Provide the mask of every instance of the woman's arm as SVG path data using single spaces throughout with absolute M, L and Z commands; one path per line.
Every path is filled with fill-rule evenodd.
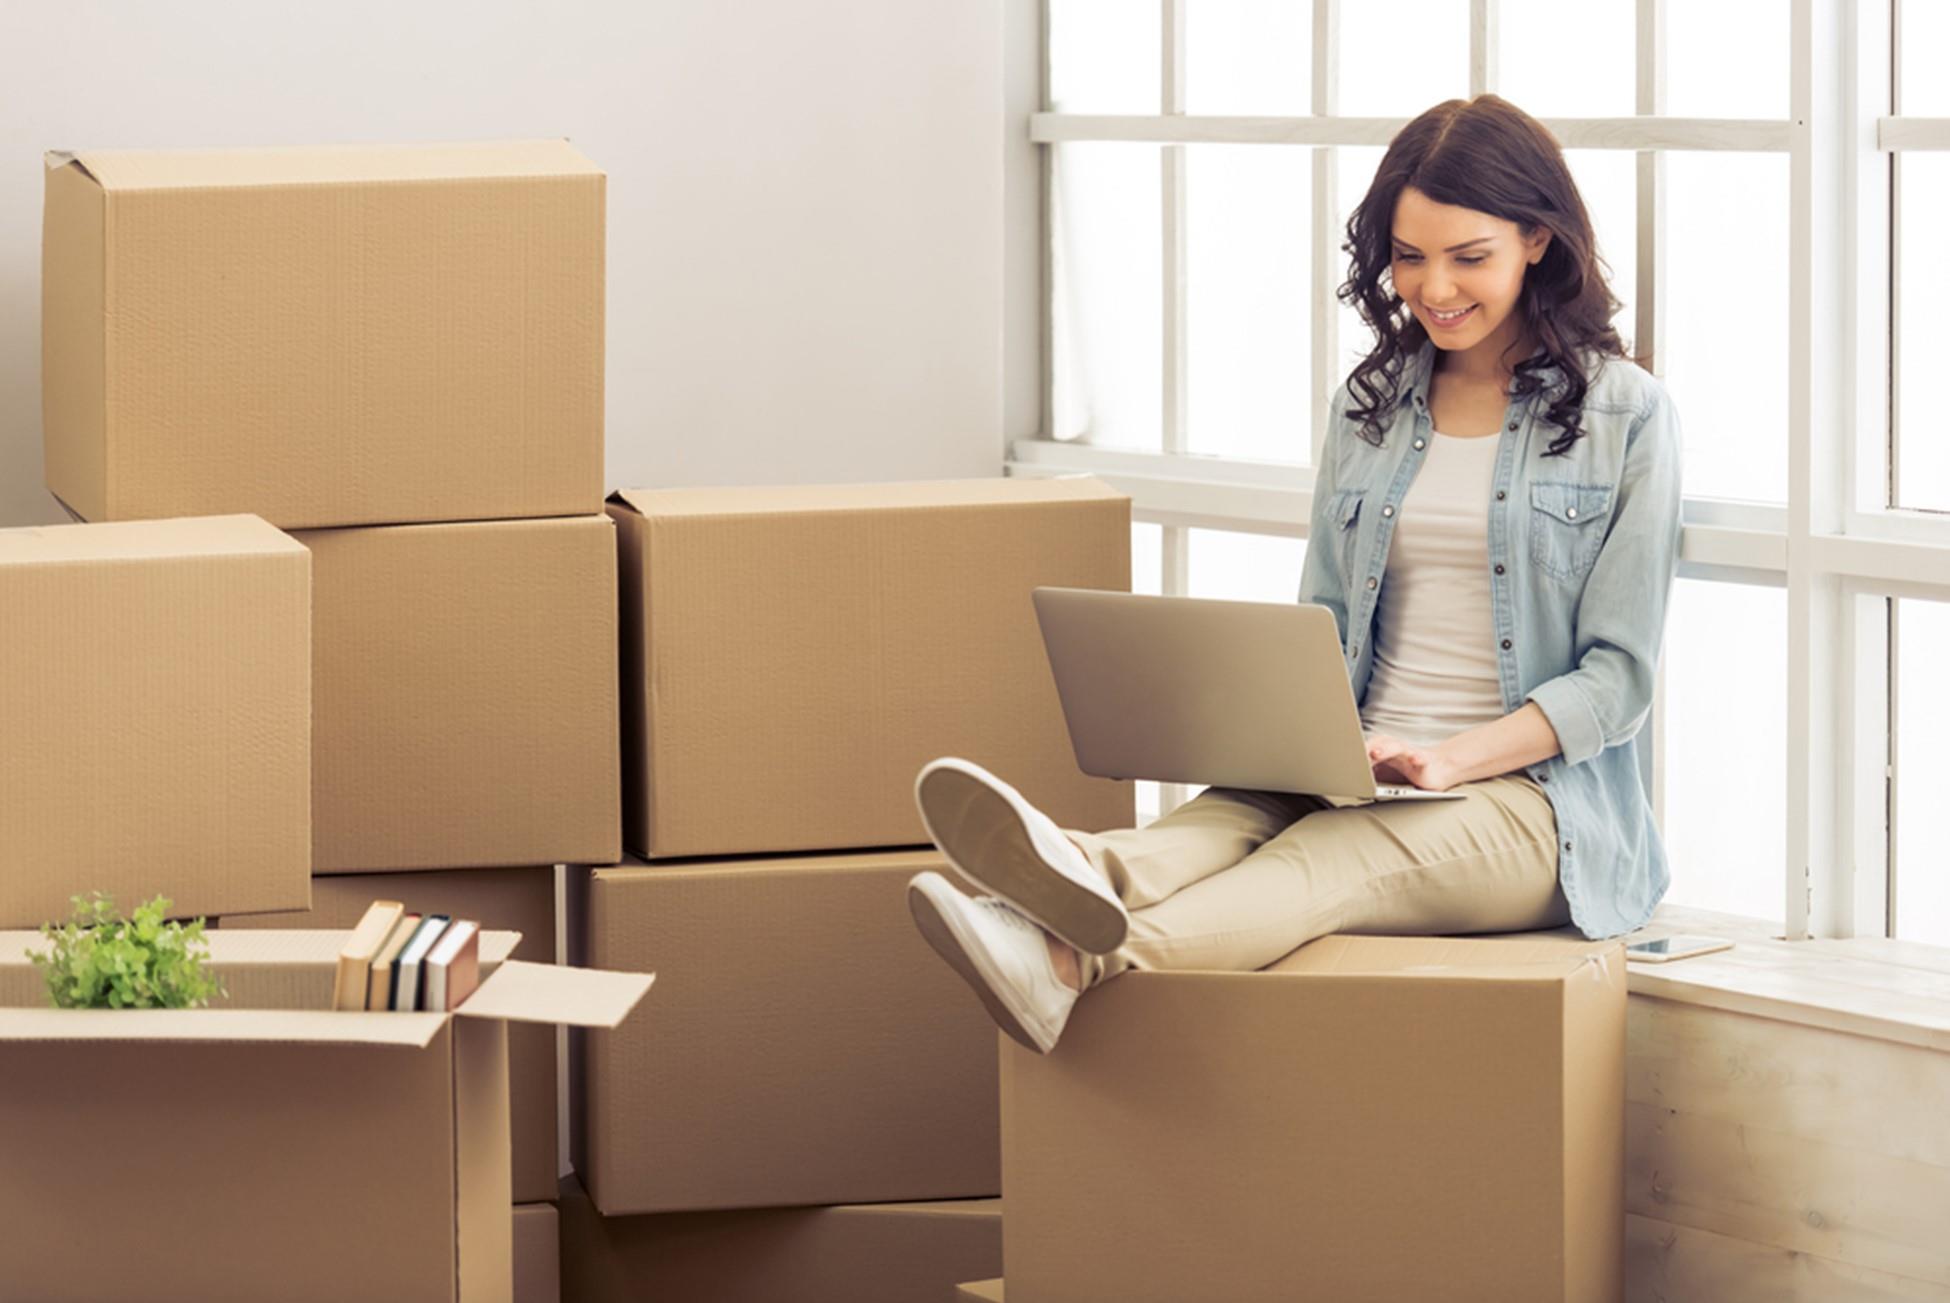
M 1558 738 L 1545 713 L 1535 702 L 1527 702 L 1519 709 L 1491 722 L 1467 729 L 1431 746 L 1417 746 L 1380 733 L 1368 739 L 1368 757 L 1380 781 L 1406 783 L 1425 790 L 1442 791 L 1458 785 L 1519 770 L 1561 753 Z

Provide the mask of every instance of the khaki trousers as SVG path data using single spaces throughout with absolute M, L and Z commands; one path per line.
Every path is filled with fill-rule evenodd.
M 1554 813 L 1541 788 L 1525 774 L 1515 773 L 1464 785 L 1464 800 L 1335 806 L 1320 797 L 1211 787 L 1145 827 L 1092 833 L 1066 829 L 1132 914 L 1127 943 L 1107 956 L 1081 955 L 1085 990 L 1130 968 L 1251 971 L 1331 932 L 1426 935 L 1539 930 L 1565 925 L 1570 909 L 1558 881 Z

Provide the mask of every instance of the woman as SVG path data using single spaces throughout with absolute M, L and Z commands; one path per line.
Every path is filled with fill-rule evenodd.
M 1298 795 L 1210 787 L 1144 829 L 1063 831 L 1005 782 L 968 761 L 945 757 L 922 768 L 915 787 L 925 824 L 952 867 L 991 895 L 971 900 L 939 874 L 917 875 L 908 896 L 922 934 L 974 988 L 1002 1028 L 1031 1050 L 1051 1050 L 1080 992 L 1132 968 L 1253 970 L 1330 931 L 1424 935 L 1545 929 L 1571 923 L 1592 940 L 1627 933 L 1647 921 L 1670 878 L 1640 777 L 1634 738 L 1648 711 L 1681 528 L 1678 418 L 1661 384 L 1625 356 L 1590 221 L 1555 139 L 1536 121 L 1494 94 L 1436 105 L 1396 135 L 1347 228 L 1351 273 L 1338 292 L 1375 332 L 1375 344 L 1333 398 L 1298 597 L 1334 611 L 1377 780 L 1465 793 L 1458 801 L 1352 805 Z

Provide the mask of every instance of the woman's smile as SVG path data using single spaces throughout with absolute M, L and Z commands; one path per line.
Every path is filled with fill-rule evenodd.
M 1425 309 L 1433 324 L 1444 329 L 1454 329 L 1472 316 L 1477 305 L 1472 304 L 1468 307 L 1446 314 L 1426 305 Z

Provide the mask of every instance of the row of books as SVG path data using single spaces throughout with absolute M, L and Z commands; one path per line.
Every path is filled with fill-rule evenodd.
M 406 912 L 402 902 L 377 900 L 368 909 L 340 952 L 334 988 L 334 1010 L 448 1011 L 458 1007 L 479 983 L 479 922 L 437 914 L 422 915 Z

